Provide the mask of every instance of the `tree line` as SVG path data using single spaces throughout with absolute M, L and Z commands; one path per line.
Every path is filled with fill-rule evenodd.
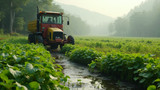
M 110 23 L 109 27 L 109 31 L 112 35 L 116 36 L 120 36 L 127 37 L 127 36 L 132 37 L 159 37 L 160 35 L 160 5 L 159 7 L 160 1 L 158 0 L 147 0 L 140 5 L 131 10 L 128 14 L 128 15 L 121 17 L 117 18 L 113 23 Z

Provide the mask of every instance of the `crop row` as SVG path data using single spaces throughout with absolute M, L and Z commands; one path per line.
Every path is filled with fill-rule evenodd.
M 54 59 L 55 58 L 52 58 L 49 52 L 45 49 L 43 45 L 33 44 L 26 44 L 26 38 L 19 38 L 15 39 L 9 39 L 0 41 L 0 69 L 0 88 L 3 90 L 7 90 L 5 89 L 12 90 L 10 89 L 23 90 L 35 90 L 39 89 L 46 90 L 68 89 L 65 85 L 64 85 L 67 80 L 68 76 L 64 76 L 64 75 L 61 70 L 63 68 L 58 65 L 54 64 L 53 65 Z
M 156 58 L 153 58 L 154 55 L 148 54 L 144 55 L 138 54 L 133 54 L 115 53 L 109 53 L 105 54 L 100 52 L 97 52 L 96 50 L 84 47 L 81 47 L 69 45 L 65 45 L 62 49 L 63 54 L 65 51 L 66 53 L 66 55 L 69 56 L 70 60 L 84 65 L 88 65 L 91 71 L 96 69 L 100 72 L 107 75 L 114 76 L 114 78 L 131 82 L 138 83 L 144 88 L 145 88 L 149 86 L 151 87 L 148 88 L 155 88 L 156 85 L 158 87 L 156 88 L 160 88 L 160 79 L 159 81 L 160 75 L 160 59 Z M 149 85 L 153 85 L 151 86 Z

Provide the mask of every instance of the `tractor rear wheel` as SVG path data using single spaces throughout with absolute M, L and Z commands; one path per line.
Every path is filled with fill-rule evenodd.
M 75 45 L 73 44 L 75 44 L 74 39 L 70 34 L 67 39 L 69 44 Z
M 41 35 L 37 35 L 37 38 L 36 43 L 43 43 L 43 37 Z
M 29 44 L 30 43 L 34 43 L 35 41 L 35 36 L 33 34 L 29 34 L 28 37 Z

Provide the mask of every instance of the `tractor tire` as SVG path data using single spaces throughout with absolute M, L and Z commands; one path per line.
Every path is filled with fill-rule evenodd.
M 37 42 L 35 43 L 42 43 L 43 45 L 43 37 L 41 35 L 37 35 L 37 41 L 36 39 Z
M 35 41 L 35 36 L 33 34 L 29 34 L 28 37 L 29 44 L 30 43 L 34 43 Z
M 69 44 L 70 44 L 74 45 L 75 43 L 74 39 L 70 34 L 67 39 Z

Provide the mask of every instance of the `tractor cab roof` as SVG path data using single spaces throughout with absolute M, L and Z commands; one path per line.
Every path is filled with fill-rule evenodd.
M 48 11 L 40 11 L 39 14 L 54 14 L 63 15 L 63 13 L 62 12 L 58 12 Z

